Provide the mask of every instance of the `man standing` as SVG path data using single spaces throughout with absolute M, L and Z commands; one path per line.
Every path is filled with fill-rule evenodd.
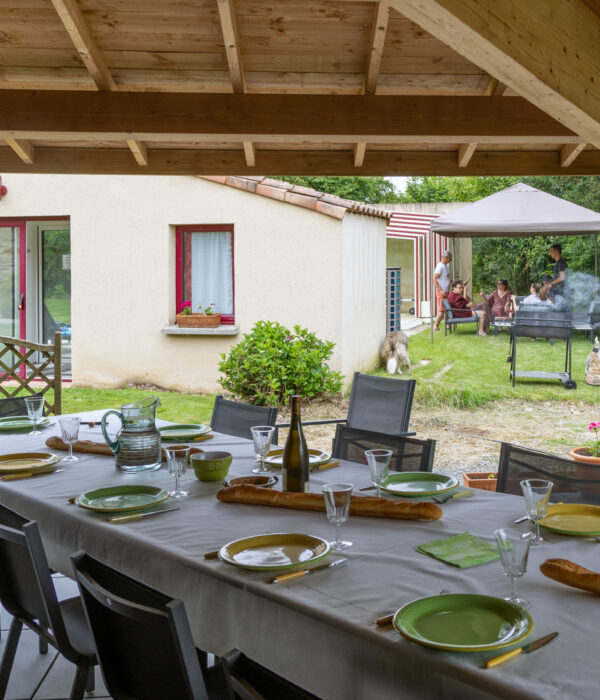
M 550 247 L 550 256 L 555 261 L 554 270 L 554 278 L 551 284 L 551 292 L 552 296 L 558 295 L 565 296 L 568 265 L 566 261 L 562 256 L 562 247 L 560 243 L 556 243 Z
M 439 325 L 444 315 L 444 310 L 442 300 L 448 297 L 450 286 L 450 274 L 448 264 L 452 259 L 452 255 L 450 251 L 445 251 L 440 261 L 435 268 L 433 276 L 438 312 L 435 319 L 434 327 L 434 331 L 439 331 Z

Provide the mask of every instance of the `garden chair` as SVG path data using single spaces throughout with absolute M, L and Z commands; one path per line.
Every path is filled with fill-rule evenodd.
M 211 421 L 211 428 L 215 431 L 225 434 L 244 438 L 253 439 L 249 428 L 260 425 L 276 426 L 277 409 L 273 407 L 257 406 L 228 400 L 219 395 L 215 400 Z
M 0 399 L 0 418 L 16 416 L 27 416 L 27 408 L 24 397 L 15 397 L 13 398 Z M 41 394 L 34 394 L 34 396 L 41 396 Z
M 453 313 L 463 309 L 457 309 L 451 306 L 447 299 L 443 299 L 442 303 L 445 315 L 444 334 L 447 335 L 448 331 L 451 333 L 455 330 L 457 325 L 472 323 L 475 323 L 475 332 L 478 328 L 478 318 L 474 312 L 472 316 L 468 317 L 458 317 Z
M 55 332 L 54 337 L 54 344 L 39 344 L 12 337 L 0 337 L 0 390 L 0 394 L 13 399 L 20 394 L 30 395 L 43 394 L 46 398 L 44 412 L 48 414 L 60 415 L 62 411 L 61 376 L 62 337 L 60 332 Z M 8 380 L 17 384 L 9 387 L 4 383 Z M 41 356 L 41 362 L 35 362 L 35 356 Z M 50 397 L 49 390 L 52 390 L 52 401 Z
M 349 427 L 383 433 L 389 435 L 415 435 L 414 431 L 408 432 L 409 423 L 414 393 L 416 384 L 415 380 L 402 380 L 390 377 L 380 377 L 356 372 L 354 375 L 349 404 L 347 418 L 328 419 L 302 422 L 303 426 L 340 423 L 346 423 Z M 277 424 L 278 428 L 289 427 L 289 423 Z
M 366 464 L 365 450 L 378 449 L 388 449 L 392 451 L 392 455 L 389 468 L 393 471 L 432 471 L 436 441 L 431 439 L 422 440 L 411 437 L 386 435 L 376 432 L 357 429 L 342 425 L 337 425 L 332 455 L 336 458 Z
M 0 667 L 0 700 L 4 700 L 23 625 L 37 634 L 41 642 L 40 651 L 45 651 L 48 643 L 77 667 L 70 696 L 71 700 L 83 698 L 85 692 L 94 690 L 94 665 L 97 663 L 91 634 L 87 625 L 79 596 L 58 602 L 36 521 L 30 521 L 4 506 L 0 506 L 0 602 L 13 617 Z
M 554 485 L 551 494 L 551 501 L 570 503 L 600 503 L 600 478 L 597 467 L 563 458 L 547 453 L 526 448 L 507 443 L 502 443 L 498 470 L 497 491 L 507 493 L 522 495 L 520 481 L 528 479 L 542 479 L 552 481 Z
M 264 697 L 298 700 L 315 697 L 236 652 L 229 654 L 209 667 L 206 653 L 195 648 L 183 601 L 172 598 L 113 569 L 83 552 L 71 556 L 87 618 L 91 627 L 106 688 L 115 700 L 130 700 L 137 698 L 148 700 L 221 700 L 239 698 L 246 700 L 259 700 Z

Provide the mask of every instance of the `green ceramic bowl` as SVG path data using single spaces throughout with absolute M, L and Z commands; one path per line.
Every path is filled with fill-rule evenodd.
M 224 451 L 211 451 L 192 454 L 189 458 L 197 478 L 201 481 L 217 481 L 225 479 L 232 461 L 232 454 Z

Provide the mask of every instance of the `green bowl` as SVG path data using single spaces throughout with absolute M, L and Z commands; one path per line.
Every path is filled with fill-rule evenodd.
M 190 456 L 190 461 L 197 478 L 201 481 L 217 481 L 225 479 L 232 461 L 232 454 L 224 451 L 212 451 L 196 453 Z

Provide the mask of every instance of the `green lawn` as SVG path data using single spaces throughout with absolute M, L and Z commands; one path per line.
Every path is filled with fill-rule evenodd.
M 46 296 L 44 300 L 50 314 L 56 323 L 65 323 L 70 325 L 71 321 L 71 302 L 69 297 L 52 297 Z
M 577 390 L 565 390 L 561 382 L 526 379 L 518 380 L 514 389 L 509 378 L 510 365 L 506 362 L 509 350 L 509 334 L 502 330 L 498 336 L 477 337 L 472 328 L 460 328 L 448 337 L 442 332 L 435 334 L 434 345 L 430 344 L 430 330 L 410 337 L 409 348 L 412 370 L 402 376 L 417 379 L 415 402 L 421 405 L 447 405 L 466 408 L 478 406 L 494 400 L 520 398 L 528 400 L 553 401 L 582 401 L 589 404 L 597 404 L 600 397 L 600 387 L 586 385 L 584 378 L 586 360 L 592 346 L 588 337 L 579 332 L 574 335 L 572 358 L 572 377 L 577 383 Z M 564 370 L 565 342 L 556 340 L 553 346 L 545 340 L 518 339 L 517 370 L 560 371 Z M 429 360 L 428 365 L 419 364 L 423 360 Z

